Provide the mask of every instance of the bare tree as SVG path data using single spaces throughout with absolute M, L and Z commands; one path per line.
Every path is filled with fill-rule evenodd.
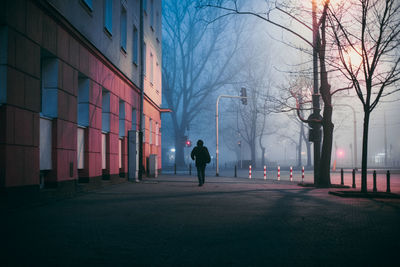
M 399 91 L 399 87 L 394 85 L 400 80 L 400 1 L 396 0 L 355 0 L 343 2 L 341 5 L 330 7 L 329 16 L 339 55 L 338 66 L 342 73 L 352 84 L 358 97 L 363 105 L 364 113 L 362 156 L 362 182 L 361 191 L 367 192 L 367 167 L 368 145 L 368 136 L 370 115 L 381 99 L 383 97 Z
M 235 26 L 229 26 L 226 20 L 221 20 L 211 25 L 207 21 L 208 17 L 217 15 L 218 11 L 211 12 L 196 8 L 197 1 L 183 0 L 185 1 L 164 0 L 163 5 L 163 91 L 165 103 L 174 112 L 170 113 L 174 132 L 176 154 L 175 161 L 177 165 L 184 165 L 184 135 L 189 125 L 201 112 L 208 104 L 207 99 L 223 86 L 231 81 L 234 73 L 231 62 L 238 48 L 240 29 Z
M 333 131 L 334 126 L 332 122 L 332 95 L 337 92 L 343 90 L 348 89 L 347 87 L 338 89 L 331 91 L 331 85 L 329 84 L 328 77 L 326 48 L 327 44 L 327 11 L 331 0 L 324 0 L 321 8 L 317 8 L 315 13 L 310 10 L 306 10 L 303 6 L 298 7 L 294 6 L 294 1 L 291 6 L 289 1 L 280 1 L 283 3 L 276 2 L 272 5 L 267 5 L 265 12 L 257 12 L 246 10 L 240 6 L 236 0 L 232 0 L 228 4 L 217 1 L 202 1 L 202 6 L 207 7 L 216 8 L 224 11 L 223 17 L 230 15 L 249 15 L 254 16 L 295 36 L 317 52 L 318 56 L 320 85 L 319 90 L 321 96 L 324 103 L 323 112 L 323 116 L 310 119 L 302 118 L 300 112 L 298 114 L 302 121 L 308 123 L 321 124 L 323 128 L 323 140 L 319 174 L 314 174 L 314 183 L 318 186 L 330 186 L 330 168 L 332 147 Z M 285 16 L 289 21 L 298 24 L 315 36 L 315 42 L 309 41 L 305 35 L 296 31 L 293 27 L 284 24 L 276 20 L 270 15 L 274 12 L 281 16 Z M 315 19 L 313 25 L 310 24 L 311 19 L 307 20 L 307 16 L 312 14 Z M 298 110 L 302 103 L 297 99 L 297 104 Z M 316 5 L 315 0 L 311 0 L 312 4 Z M 288 45 L 294 46 L 288 42 Z M 303 51 L 306 49 L 299 48 Z

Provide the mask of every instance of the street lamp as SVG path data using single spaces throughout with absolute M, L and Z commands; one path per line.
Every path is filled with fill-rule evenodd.
M 218 96 L 216 103 L 216 176 L 219 176 L 219 127 L 219 120 L 218 122 L 219 116 L 218 109 L 220 98 L 242 98 L 240 99 L 246 98 L 246 102 L 241 102 L 246 105 L 247 103 L 247 97 L 246 88 L 242 87 L 241 92 L 241 96 L 222 95 Z

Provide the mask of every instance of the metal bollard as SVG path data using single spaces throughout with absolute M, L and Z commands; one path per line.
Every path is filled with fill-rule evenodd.
M 356 188 L 355 177 L 355 169 L 353 169 L 352 174 L 352 188 Z
M 343 168 L 341 168 L 341 185 L 344 185 L 344 175 Z
M 235 164 L 234 169 L 234 176 L 236 179 L 237 175 L 237 167 Z
M 174 173 L 176 176 L 176 162 L 174 165 Z
M 189 165 L 189 175 L 193 174 L 192 173 L 192 167 L 190 163 Z
M 389 193 L 391 192 L 390 187 L 390 172 L 391 171 L 387 170 L 387 188 L 386 192 Z
M 373 192 L 377 192 L 376 181 L 376 170 L 374 170 L 373 175 Z

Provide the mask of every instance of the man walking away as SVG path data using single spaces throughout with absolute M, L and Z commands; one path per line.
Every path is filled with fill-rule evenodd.
M 204 144 L 202 140 L 198 140 L 197 142 L 197 146 L 192 149 L 191 156 L 192 160 L 195 160 L 195 163 L 197 168 L 197 172 L 198 176 L 199 186 L 202 186 L 205 182 L 205 172 L 206 164 L 211 162 L 209 161 L 211 161 L 210 155 L 207 148 L 202 144 Z

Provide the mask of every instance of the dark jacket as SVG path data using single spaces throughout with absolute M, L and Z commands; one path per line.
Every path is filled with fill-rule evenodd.
M 195 163 L 197 167 L 204 166 L 211 161 L 210 155 L 208 151 L 207 147 L 203 146 L 198 146 L 194 147 L 191 153 L 191 156 L 192 160 L 195 160 Z

